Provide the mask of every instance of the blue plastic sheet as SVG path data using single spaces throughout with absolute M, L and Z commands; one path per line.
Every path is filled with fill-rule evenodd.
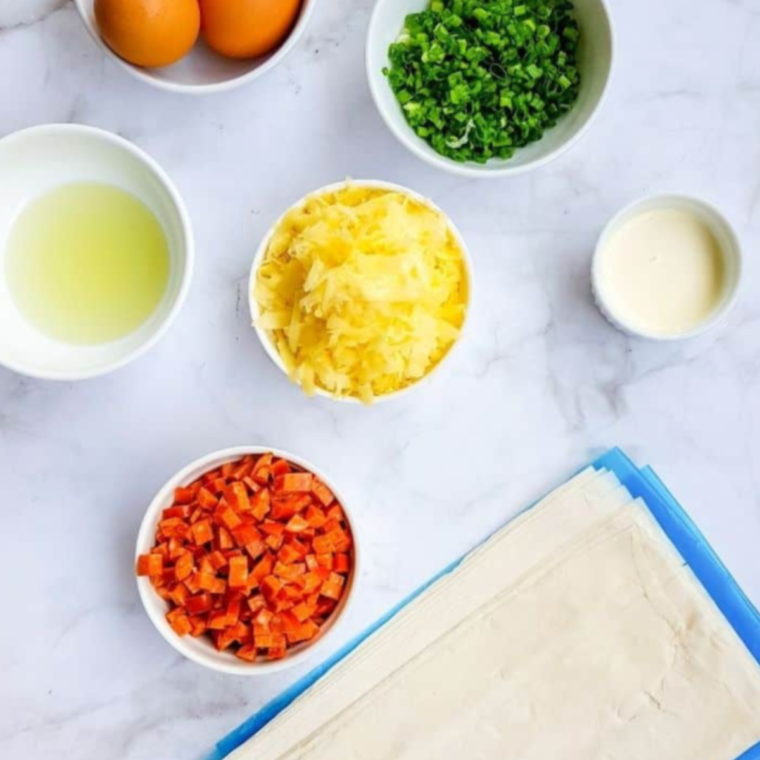
M 634 497 L 642 497 L 656 520 L 757 661 L 760 663 L 760 614 L 746 596 L 690 518 L 651 468 L 638 469 L 620 449 L 613 449 L 594 462 L 594 468 L 605 468 L 615 473 Z M 463 558 L 447 567 L 368 628 L 274 699 L 219 742 L 207 760 L 221 760 L 257 733 L 307 689 L 402 609 L 440 578 L 451 572 L 460 564 Z M 760 742 L 737 759 L 738 760 L 760 760 Z

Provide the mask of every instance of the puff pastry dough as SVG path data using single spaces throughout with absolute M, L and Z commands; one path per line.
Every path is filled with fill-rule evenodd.
M 611 473 L 587 470 L 505 527 L 450 574 L 440 580 L 358 648 L 231 757 L 240 760 L 557 760 L 733 760 L 760 739 L 760 668 L 662 532 L 642 502 L 634 501 Z

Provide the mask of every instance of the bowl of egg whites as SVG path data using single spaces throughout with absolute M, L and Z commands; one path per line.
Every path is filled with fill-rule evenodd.
M 317 0 L 167 0 L 74 0 L 86 27 L 97 44 L 123 68 L 138 79 L 161 89 L 186 94 L 203 94 L 226 91 L 252 81 L 274 67 L 291 51 L 306 29 Z

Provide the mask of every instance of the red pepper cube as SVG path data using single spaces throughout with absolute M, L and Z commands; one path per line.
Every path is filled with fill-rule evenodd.
M 284 536 L 280 535 L 269 535 L 265 540 L 266 545 L 273 551 L 278 551 L 284 543 Z
M 328 598 L 336 601 L 341 598 L 345 581 L 344 577 L 334 572 L 332 572 L 322 586 L 321 591 L 321 595 Z
M 327 486 L 315 477 L 313 480 L 312 492 L 326 508 L 335 500 L 335 497 Z
M 200 545 L 211 542 L 214 537 L 212 522 L 208 519 L 204 519 L 194 524 L 191 529 L 191 534 L 196 545 Z
M 248 662 L 255 662 L 258 654 L 258 648 L 253 644 L 245 644 L 238 649 L 235 653 L 236 656 L 241 659 Z
M 267 575 L 260 583 L 260 588 L 266 599 L 273 599 L 284 585 L 283 581 L 274 575 Z
M 327 518 L 323 510 L 311 504 L 306 510 L 304 514 L 304 517 L 310 526 L 317 529 L 322 527 L 326 523 Z
M 234 510 L 233 508 L 228 505 L 221 509 L 218 515 L 218 520 L 230 531 L 236 528 L 242 524 L 242 520 Z
M 228 559 L 223 552 L 219 550 L 215 550 L 208 555 L 208 560 L 210 564 L 215 572 L 227 566 L 228 562 Z
M 324 581 L 320 574 L 315 571 L 305 573 L 302 579 L 302 589 L 305 594 L 309 594 L 315 591 L 321 587 Z
M 219 500 L 211 491 L 203 487 L 198 491 L 198 502 L 201 508 L 208 511 L 215 509 Z
M 204 592 L 187 598 L 185 604 L 185 608 L 190 615 L 200 615 L 210 610 L 212 606 L 212 599 L 209 593 Z
M 250 499 L 251 511 L 254 516 L 257 520 L 262 521 L 270 511 L 271 505 L 270 493 L 268 489 L 262 488 Z
M 290 472 L 291 468 L 290 464 L 284 459 L 278 459 L 271 465 L 270 469 L 272 476 L 276 478 Z
M 207 622 L 207 627 L 212 630 L 224 630 L 227 626 L 227 616 L 226 609 L 221 610 L 217 610 L 210 613 Z
M 235 511 L 240 512 L 244 512 L 249 511 L 251 507 L 246 486 L 240 482 L 235 482 L 226 487 L 224 494 L 224 498 Z
M 177 607 L 185 607 L 185 600 L 189 597 L 190 593 L 186 586 L 182 583 L 178 583 L 171 589 L 170 594 L 171 599 Z
M 186 506 L 175 506 L 167 508 L 162 511 L 162 521 L 172 518 L 186 519 L 189 515 L 189 507 L 185 505 Z
M 290 543 L 286 543 L 280 550 L 278 554 L 278 561 L 288 564 L 295 562 L 301 559 L 301 555 L 297 549 L 293 547 Z
M 161 575 L 163 571 L 163 558 L 162 554 L 152 553 L 150 554 L 143 554 L 138 557 L 136 571 L 138 576 L 151 576 L 156 577 Z
M 241 588 L 246 586 L 248 581 L 248 560 L 246 556 L 240 557 L 232 557 L 229 561 L 229 572 L 228 583 L 230 588 Z
M 295 616 L 299 623 L 303 623 L 303 622 L 311 617 L 311 610 L 308 604 L 304 602 L 300 602 L 291 609 L 292 614 Z
M 313 477 L 311 473 L 306 473 L 298 472 L 279 475 L 275 477 L 274 484 L 274 492 L 303 493 L 308 493 L 312 491 Z
M 220 526 L 218 529 L 217 545 L 220 550 L 230 549 L 234 547 L 234 542 L 230 533 L 226 528 Z
M 274 563 L 270 554 L 266 554 L 256 565 L 250 573 L 259 581 L 263 580 L 267 576 L 271 574 Z
M 252 523 L 243 523 L 231 531 L 233 537 L 238 546 L 244 547 L 245 546 L 256 541 L 261 540 L 261 533 Z
M 203 635 L 207 631 L 207 627 L 206 622 L 202 617 L 196 616 L 189 616 L 189 620 L 191 627 L 190 633 L 193 637 L 197 638 Z
M 178 612 L 177 616 L 170 617 L 173 613 L 167 613 L 167 619 L 171 627 L 180 636 L 184 636 L 191 632 L 192 626 L 188 617 L 182 609 L 178 608 L 172 612 Z
M 309 525 L 305 519 L 299 515 L 294 515 L 289 521 L 285 527 L 285 530 L 290 533 L 300 533 L 309 528 Z
M 311 503 L 311 498 L 309 494 L 275 494 L 271 500 L 271 509 L 269 513 L 269 517 L 274 520 L 286 520 L 308 507 Z
M 193 502 L 195 498 L 195 492 L 193 488 L 189 487 L 176 487 L 174 494 L 174 500 L 175 504 L 180 505 L 189 504 Z
M 270 452 L 259 457 L 255 464 L 251 474 L 253 480 L 262 485 L 267 485 L 270 475 L 270 468 L 272 461 L 272 456 Z
M 313 541 L 312 544 L 315 554 L 330 554 L 333 550 L 333 544 L 330 536 L 316 536 Z
M 227 605 L 226 612 L 228 626 L 233 626 L 239 623 L 242 603 L 242 596 L 238 595 L 230 599 Z
M 333 571 L 340 573 L 348 573 L 350 569 L 350 559 L 347 553 L 336 553 L 333 558 Z
M 266 543 L 262 540 L 259 540 L 246 544 L 245 548 L 248 553 L 252 559 L 256 560 L 266 551 L 267 547 Z

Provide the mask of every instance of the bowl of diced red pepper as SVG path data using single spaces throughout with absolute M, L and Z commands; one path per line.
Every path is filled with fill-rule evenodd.
M 352 598 L 357 570 L 355 532 L 344 501 L 324 473 L 289 453 L 261 447 L 243 447 L 217 452 L 197 460 L 172 478 L 159 492 L 146 512 L 137 540 L 136 571 L 140 597 L 151 620 L 171 646 L 195 662 L 222 672 L 250 675 L 270 672 L 299 663 L 327 638 Z

